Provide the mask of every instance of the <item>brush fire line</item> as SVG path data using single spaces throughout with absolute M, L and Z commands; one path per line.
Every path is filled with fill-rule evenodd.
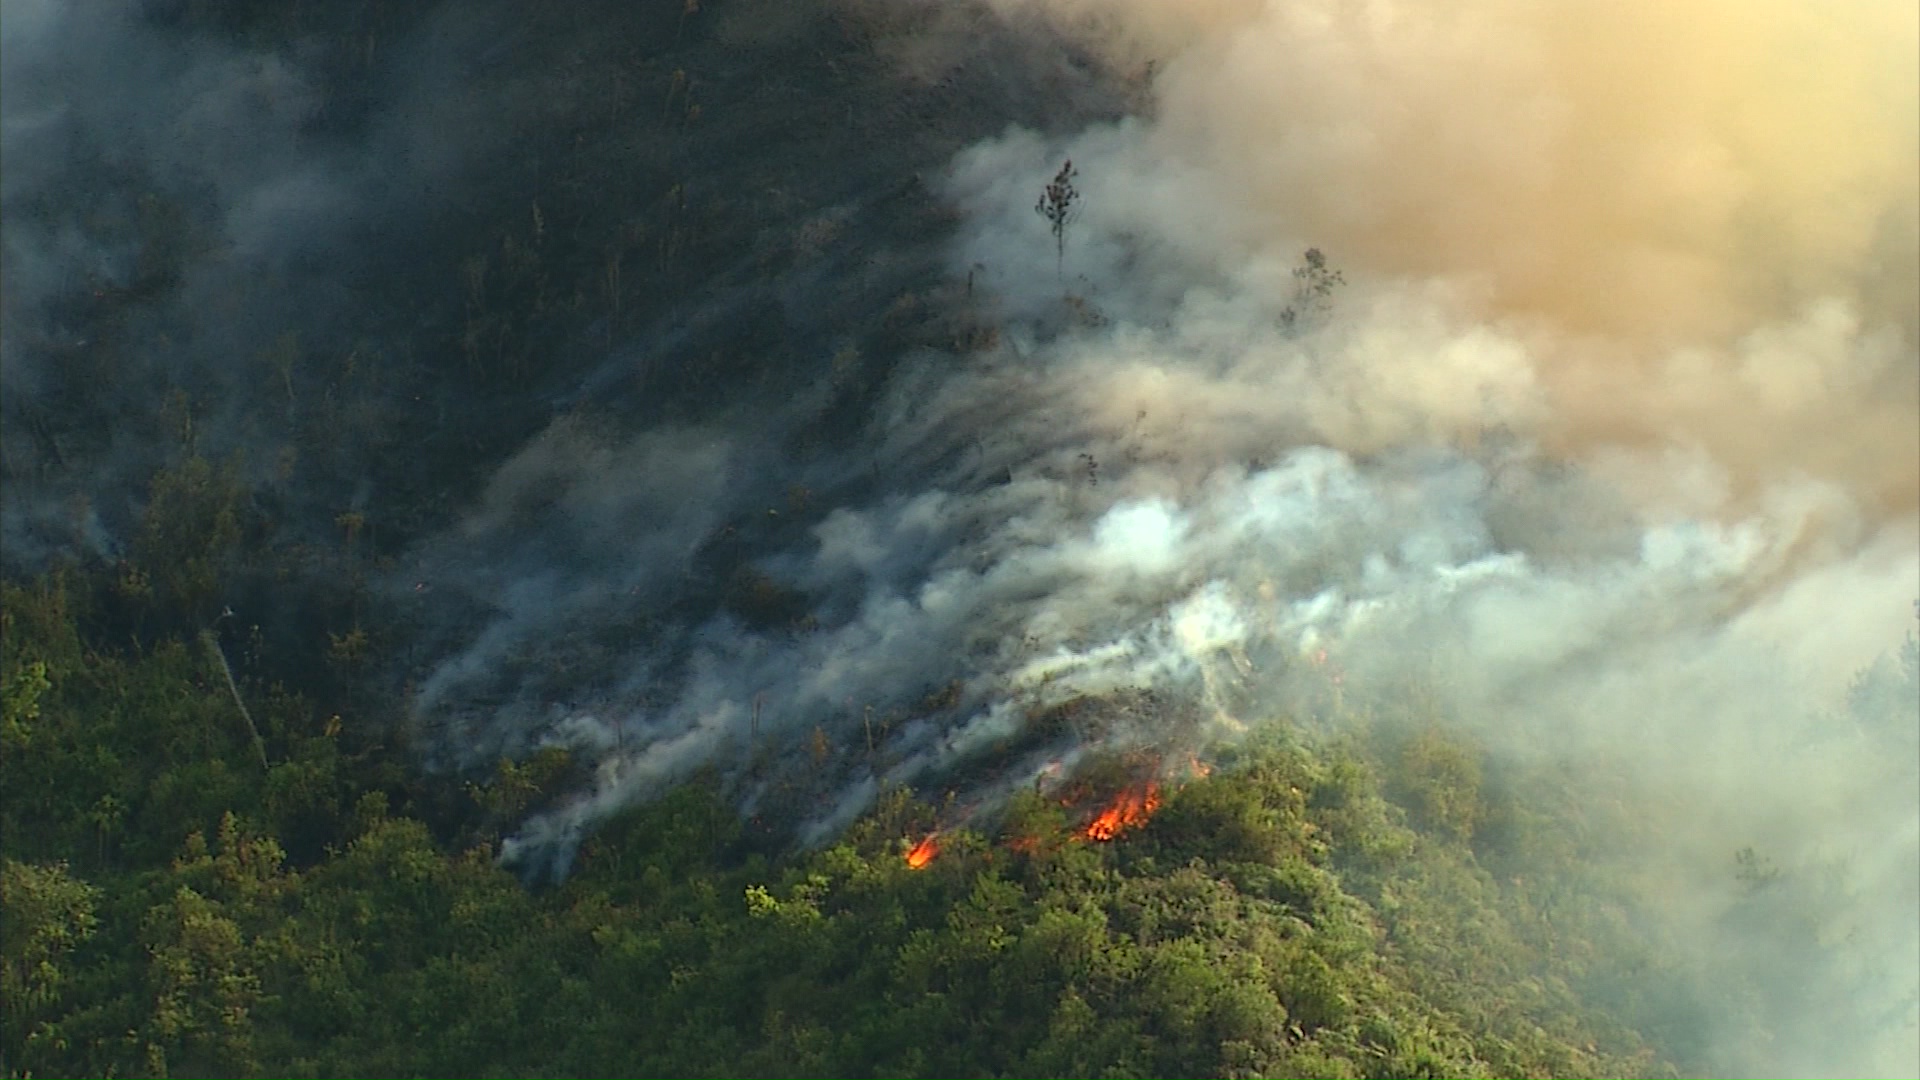
M 1094 818 L 1078 831 L 1079 838 L 1093 842 L 1106 843 L 1145 824 L 1162 803 L 1160 785 L 1153 780 L 1127 788 L 1114 797 Z M 931 833 L 911 846 L 903 856 L 910 869 L 921 870 L 930 865 L 939 854 L 938 833 Z M 1035 837 L 1021 837 L 1008 844 L 1013 849 L 1027 854 L 1038 849 L 1039 843 Z

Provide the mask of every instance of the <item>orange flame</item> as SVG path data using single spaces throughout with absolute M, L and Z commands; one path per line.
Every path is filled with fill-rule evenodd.
M 905 855 L 905 861 L 910 868 L 916 870 L 923 869 L 932 862 L 939 852 L 939 846 L 936 833 L 927 836 L 912 847 Z
M 1195 755 L 1189 754 L 1192 774 L 1196 777 L 1201 778 L 1209 777 L 1213 770 L 1211 766 L 1202 761 Z
M 1087 839 L 1100 842 L 1111 841 L 1124 831 L 1142 825 L 1160 805 L 1158 784 L 1150 780 L 1143 785 L 1125 790 L 1083 830 L 1083 834 Z

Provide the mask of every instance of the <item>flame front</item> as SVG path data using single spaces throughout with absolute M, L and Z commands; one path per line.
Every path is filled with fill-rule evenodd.
M 912 847 L 905 855 L 906 864 L 912 869 L 917 870 L 925 868 L 937 856 L 939 849 L 936 833 L 927 836 Z
M 1100 842 L 1110 841 L 1126 830 L 1143 824 L 1160 805 L 1159 789 L 1157 783 L 1149 780 L 1143 785 L 1126 789 L 1085 828 L 1083 834 L 1087 839 Z

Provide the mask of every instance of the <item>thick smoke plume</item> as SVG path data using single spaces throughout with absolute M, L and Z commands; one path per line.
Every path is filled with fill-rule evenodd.
M 1617 777 L 1650 826 L 1609 849 L 1672 940 L 1773 996 L 1807 991 L 1764 931 L 1714 937 L 1736 893 L 1732 852 L 1751 847 L 1797 878 L 1832 883 L 1811 917 L 1840 960 L 1776 1047 L 1720 1047 L 1727 1069 L 1896 1075 L 1920 1070 L 1920 784 L 1914 701 L 1875 700 L 1894 741 L 1838 710 L 1853 677 L 1910 634 L 1920 577 L 1920 25 L 1911 3 L 1756 0 L 1391 3 L 1324 0 L 992 0 L 984 5 L 845 0 L 902 87 L 937 88 L 970 114 L 963 137 L 833 159 L 768 181 L 780 199 L 818 204 L 785 233 L 750 236 L 695 309 L 555 337 L 535 393 L 555 411 L 402 554 L 381 587 L 411 622 L 412 718 L 433 766 L 474 769 L 545 742 L 595 763 L 590 783 L 524 825 L 506 855 L 534 873 L 563 873 L 585 832 L 704 767 L 801 844 L 825 841 L 893 784 L 953 793 L 962 817 L 1098 751 L 1207 748 L 1262 724 L 1386 717 L 1459 725 L 1501 758 Z M 322 60 L 161 48 L 144 28 L 8 7 L 5 383 L 11 409 L 48 407 L 88 348 L 56 315 L 71 294 L 137 285 L 139 244 L 110 245 L 39 211 L 83 158 L 138 176 L 97 188 L 102 213 L 136 221 L 140 184 L 195 192 L 196 227 L 227 253 L 178 282 L 181 299 L 138 328 L 173 333 L 149 364 L 201 364 L 209 388 L 273 386 L 269 345 L 289 329 L 341 354 L 357 296 L 416 285 L 404 253 L 445 242 L 463 219 L 435 207 L 534 202 L 538 170 L 490 171 L 541 126 L 542 54 L 520 57 L 509 16 L 439 16 L 391 46 L 416 60 L 373 90 L 388 106 L 343 118 L 319 108 Z M 741 49 L 800 32 L 795 7 L 740 2 L 711 31 Z M 411 418 L 484 416 L 467 393 L 405 384 L 381 391 Z M 897 176 L 860 173 L 879 166 L 922 175 L 954 233 L 901 223 Z M 1081 197 L 1058 248 L 1033 201 L 1070 158 Z M 123 430 L 89 451 L 101 478 L 132 486 L 150 449 Z M 950 348 L 851 329 L 879 310 L 952 329 Z M 10 495 L 9 544 L 39 543 L 63 503 Z M 248 397 L 214 425 L 231 444 L 272 449 Z M 11 460 L 78 457 L 8 427 Z M 680 394 L 723 345 L 751 360 Z M 133 57 L 166 93 L 115 96 Z M 263 399 L 289 415 L 318 388 L 291 380 Z M 1345 709 L 1325 708 L 1328 664 L 1345 673 Z M 1308 248 L 1346 280 L 1323 294 Z M 832 118 L 834 131 L 859 131 L 862 100 Z M 352 487 L 310 497 L 331 519 Z M 374 500 L 418 491 L 385 474 Z
M 420 436 L 418 414 L 472 397 L 403 369 L 401 340 L 442 320 L 444 278 L 422 272 L 460 250 L 463 213 L 516 196 L 524 166 L 508 153 L 537 118 L 509 79 L 474 85 L 476 73 L 505 74 L 513 27 L 498 7 L 472 7 L 456 19 L 419 10 L 407 35 L 374 5 L 341 16 L 364 23 L 355 50 L 315 40 L 281 51 L 252 50 L 226 36 L 189 32 L 188 5 L 165 2 L 77 6 L 26 0 L 5 6 L 3 71 L 4 325 L 0 327 L 0 386 L 5 387 L 6 557 L 11 566 L 42 566 L 79 536 L 87 553 L 107 559 L 123 554 L 153 469 L 181 451 L 241 456 L 255 492 L 290 529 L 312 539 L 338 511 L 388 499 L 415 482 L 433 436 Z M 334 433 L 323 452 L 298 454 L 295 446 L 318 429 Z M 390 75 L 386 53 L 405 58 Z M 402 319 L 394 295 L 410 296 Z
M 1915 189 L 1920 183 L 1913 8 L 1899 3 L 1827 6 L 1796 3 L 1348 4 L 1001 3 L 1012 16 L 1051 19 L 1084 32 L 1127 62 L 1156 61 L 1156 118 L 1130 134 L 1099 140 L 1109 159 L 1071 148 L 1087 176 L 1107 178 L 1087 205 L 1114 233 L 1137 229 L 1172 247 L 1190 267 L 1229 275 L 1263 258 L 1290 259 L 1304 237 L 1377 276 L 1450 288 L 1458 311 L 1524 340 L 1541 393 L 1551 398 L 1556 446 L 1684 440 L 1705 445 L 1744 481 L 1792 470 L 1830 476 L 1902 513 L 1915 509 L 1912 343 L 1919 328 Z M 1860 438 L 1831 437 L 1844 424 Z
M 1920 959 L 1914 765 L 1828 730 L 1818 706 L 1909 630 L 1920 577 L 1920 411 L 1915 14 L 1909 4 L 1601 4 L 1003 3 L 1012 24 L 1074 35 L 1151 88 L 1148 113 L 1062 137 L 1016 128 L 957 157 L 946 190 L 965 215 L 952 263 L 980 316 L 1003 329 L 998 349 L 968 357 L 928 356 L 906 365 L 871 431 L 881 483 L 758 563 L 812 612 L 805 632 L 758 633 L 723 617 L 682 641 L 683 655 L 625 654 L 627 685 L 554 729 L 615 749 L 592 796 L 532 824 L 519 845 L 546 846 L 696 764 L 736 761 L 756 807 L 768 754 L 815 778 L 803 836 L 824 837 L 889 784 L 952 785 L 978 805 L 1095 743 L 1207 743 L 1291 710 L 1323 649 L 1360 685 L 1431 680 L 1447 712 L 1505 753 L 1621 770 L 1665 832 L 1622 864 L 1666 881 L 1677 927 L 1708 919 L 1731 850 L 1757 844 L 1807 873 L 1845 864 L 1850 895 L 1829 917 L 1862 954 Z M 1828 1008 L 1895 1009 L 1889 1028 L 1797 1029 L 1802 1045 L 1764 1050 L 1755 1067 L 1897 1073 L 1914 1065 L 1914 963 L 1891 963 Z M 1070 157 L 1084 200 L 1068 245 L 1066 297 L 1030 208 L 1037 189 Z M 1064 702 L 1145 692 L 1158 706 L 1117 712 L 1095 735 L 1040 730 Z M 1353 283 L 1329 307 L 1300 292 L 1300 251 L 1330 251 Z M 891 717 L 876 748 L 872 713 Z

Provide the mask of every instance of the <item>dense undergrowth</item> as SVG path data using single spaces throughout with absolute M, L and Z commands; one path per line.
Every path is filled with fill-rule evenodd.
M 531 891 L 496 864 L 497 833 L 566 774 L 565 755 L 552 751 L 463 786 L 410 774 L 397 747 L 356 745 L 312 702 L 268 685 L 226 686 L 221 650 L 184 638 L 132 650 L 87 634 L 89 580 L 72 574 L 5 589 L 4 614 L 4 1045 L 8 1075 L 1176 1075 L 1451 1076 L 1644 1075 L 1710 1067 L 1708 1034 L 1725 1034 L 1752 1003 L 1700 983 L 1633 924 L 1631 898 L 1577 842 L 1565 783 L 1526 794 L 1525 775 L 1487 771 L 1481 750 L 1434 727 L 1353 718 L 1350 738 L 1312 739 L 1282 718 L 1220 757 L 1212 773 L 1172 788 L 1151 820 L 1107 844 L 1087 841 L 1073 809 L 1028 793 L 988 825 L 943 834 L 940 856 L 914 871 L 902 854 L 939 821 L 939 809 L 898 791 L 829 849 L 770 858 L 707 779 L 686 785 L 591 837 L 565 884 Z M 1775 875 L 1750 851 L 1726 866 L 1761 896 Z
M 192 192 L 129 168 L 80 216 L 135 257 L 128 279 L 75 282 L 48 341 L 45 386 L 7 396 L 10 580 L 0 598 L 0 1074 L 59 1075 L 1060 1075 L 1538 1076 L 1706 1073 L 1760 1060 L 1796 1000 L 1774 986 L 1710 977 L 1638 914 L 1643 887 L 1620 873 L 1644 819 L 1602 762 L 1579 774 L 1502 759 L 1415 704 L 1391 700 L 1314 716 L 1274 716 L 1178 786 L 1144 825 L 1103 844 L 1083 837 L 1084 809 L 1032 795 L 942 834 L 940 856 L 916 871 L 903 855 L 948 817 L 938 792 L 894 792 L 829 848 L 795 853 L 780 822 L 740 820 L 721 776 L 700 776 L 592 834 L 566 882 L 530 889 L 497 863 L 501 838 L 591 767 L 556 749 L 506 756 L 490 772 L 423 769 L 406 683 L 449 631 L 405 607 L 412 590 L 460 586 L 407 577 L 401 559 L 457 517 L 496 464 L 561 415 L 608 423 L 697 419 L 828 386 L 807 430 L 775 433 L 784 453 L 857 432 L 892 359 L 913 348 L 964 354 L 998 333 L 938 261 L 948 214 L 917 174 L 1008 122 L 1075 126 L 1118 100 L 988 65 L 905 84 L 875 54 L 915 31 L 905 6 L 675 3 L 495 6 L 512 39 L 481 51 L 478 103 L 499 128 L 453 199 L 424 200 L 334 273 L 355 292 L 335 303 L 328 278 L 219 271 L 218 217 Z M 305 135 L 323 148 L 378 133 L 391 42 L 435 28 L 425 5 L 151 4 L 183 42 L 199 34 L 260 54 L 313 55 L 323 100 Z M 719 523 L 691 558 L 683 610 L 788 627 L 796 601 L 752 574 L 751 538 L 817 520 L 833 498 L 768 482 L 764 504 Z M 1817 887 L 1752 851 L 1724 853 L 1728 916 L 1802 957 L 1810 983 L 1824 977 L 1823 925 L 1802 918 Z M 1914 657 L 1862 678 L 1851 714 L 1897 720 L 1864 735 L 1913 760 Z M 207 275 L 231 289 L 233 355 L 181 332 Z M 875 260 L 913 237 L 926 264 Z

